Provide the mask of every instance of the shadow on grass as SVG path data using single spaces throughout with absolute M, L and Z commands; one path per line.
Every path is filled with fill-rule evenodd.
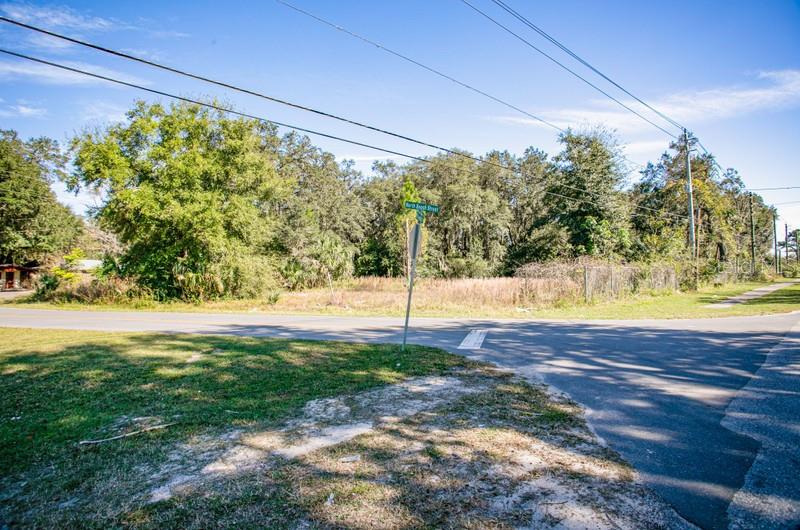
M 133 334 L 83 340 L 80 332 L 25 331 L 37 339 L 54 332 L 69 344 L 62 347 L 0 348 L 0 401 L 3 417 L 0 426 L 0 476 L 44 462 L 82 440 L 116 435 L 112 427 L 127 418 L 152 417 L 179 424 L 164 435 L 188 434 L 198 429 L 256 422 L 271 423 L 297 411 L 306 401 L 399 381 L 403 377 L 437 372 L 465 361 L 431 348 L 415 347 L 402 354 L 397 346 L 191 335 Z
M 490 361 L 523 374 L 540 376 L 590 409 L 591 422 L 608 442 L 641 471 L 643 480 L 677 508 L 681 514 L 705 528 L 727 528 L 726 510 L 733 495 L 741 487 L 760 445 L 755 440 L 721 427 L 727 404 L 758 370 L 768 350 L 783 338 L 783 332 L 768 322 L 789 322 L 789 314 L 759 321 L 752 329 L 717 321 L 706 328 L 684 329 L 647 325 L 616 325 L 612 323 L 455 321 L 417 326 L 412 332 L 410 341 L 454 350 L 469 328 L 488 328 L 489 334 L 482 350 L 464 352 L 476 360 Z M 314 343 L 294 342 L 299 338 L 388 342 L 398 340 L 400 325 L 385 323 L 381 327 L 352 325 L 344 329 L 308 329 L 300 319 L 297 324 L 248 323 L 242 318 L 236 323 L 218 325 L 215 332 L 233 335 L 268 335 L 280 338 L 267 347 L 261 340 L 222 337 L 143 335 L 133 340 L 151 353 L 152 365 L 133 354 L 136 345 L 101 345 L 98 339 L 33 356 L 23 348 L 13 353 L 2 369 L 13 370 L 16 363 L 31 371 L 29 380 L 18 380 L 13 392 L 36 394 L 23 400 L 32 412 L 53 410 L 57 401 L 73 398 L 79 406 L 83 430 L 102 435 L 101 428 L 121 414 L 180 414 L 187 426 L 216 426 L 281 419 L 295 413 L 305 401 L 392 381 L 404 374 L 419 375 L 458 363 L 438 350 L 421 348 L 404 357 L 395 346 L 344 345 L 328 343 L 306 352 Z M 220 514 L 265 515 L 253 500 L 231 503 L 211 493 L 207 500 Z M 296 502 L 297 491 L 286 491 L 284 478 L 267 473 L 251 479 L 270 484 L 290 497 L 269 497 L 276 506 L 307 506 Z M 35 359 L 49 355 L 63 356 L 63 365 L 56 371 Z M 59 388 L 59 378 L 68 383 L 68 374 L 77 374 L 80 384 L 67 391 Z M 121 449 L 135 447 L 133 440 L 101 454 L 119 457 Z M 206 352 L 202 360 L 187 365 L 186 359 L 200 348 Z M 240 493 L 246 498 L 255 487 L 257 500 L 269 492 L 250 485 Z M 46 425 L 28 425 L 68 441 Z M 31 444 L 30 439 L 14 435 L 8 443 Z M 201 497 L 181 501 L 192 507 L 206 501 Z M 426 483 L 432 501 L 440 487 Z M 146 456 L 164 460 L 157 446 Z M 151 436 L 156 441 L 174 435 L 170 432 Z M 238 344 L 232 351 L 225 351 L 228 341 Z M 91 414 L 100 415 L 104 420 L 92 423 Z M 96 398 L 102 405 L 82 403 Z M 336 527 L 336 518 L 324 520 Z M 209 397 L 207 384 L 216 390 Z M 399 495 L 412 495 L 401 487 Z M 14 406 L 16 397 L 5 397 Z M 69 439 L 77 441 L 77 429 Z M 104 397 L 103 393 L 128 398 Z
M 579 524 L 576 514 L 598 509 L 630 527 L 644 527 L 656 517 L 646 510 L 663 510 L 641 487 L 631 482 L 632 474 L 613 452 L 594 443 L 575 405 L 554 402 L 541 390 L 513 381 L 505 374 L 474 379 L 470 384 L 486 386 L 486 379 L 494 379 L 488 392 L 478 393 L 398 423 L 381 424 L 376 431 L 337 446 L 320 450 L 290 461 L 264 455 L 264 465 L 256 471 L 236 472 L 220 478 L 191 484 L 175 498 L 132 511 L 127 517 L 149 527 L 206 528 L 211 517 L 215 526 L 267 526 L 271 528 L 473 528 L 530 526 L 548 505 L 565 505 L 573 512 L 561 514 L 571 523 Z M 641 504 L 631 509 L 630 498 Z
M 745 305 L 753 306 L 771 304 L 798 305 L 797 309 L 800 309 L 800 287 L 796 286 L 792 286 L 783 288 L 768 294 L 762 297 L 745 302 Z

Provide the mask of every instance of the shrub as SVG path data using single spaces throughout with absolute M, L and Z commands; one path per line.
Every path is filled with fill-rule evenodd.
M 112 304 L 117 303 L 144 302 L 148 303 L 154 301 L 153 292 L 129 279 L 124 279 L 116 276 L 96 278 L 78 283 L 60 283 L 55 275 L 44 275 L 39 278 L 34 299 L 42 301 L 61 302 L 101 303 Z
M 783 265 L 782 273 L 784 277 L 791 278 L 796 278 L 800 277 L 800 263 L 795 262 L 793 263 L 787 263 Z
M 257 298 L 276 301 L 279 289 L 279 284 L 277 268 L 273 260 L 263 256 L 252 256 L 241 257 L 233 255 L 228 255 L 211 268 L 221 283 L 223 291 L 228 296 L 234 298 Z
M 45 300 L 59 287 L 60 281 L 59 277 L 53 274 L 46 273 L 39 276 L 34 280 L 34 285 L 35 291 L 33 298 L 37 300 Z

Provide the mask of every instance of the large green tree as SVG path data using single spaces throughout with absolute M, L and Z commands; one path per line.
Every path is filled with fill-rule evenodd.
M 423 231 L 424 252 L 418 266 L 419 274 L 444 277 L 472 277 L 512 273 L 525 262 L 591 256 L 612 260 L 678 259 L 687 256 L 686 233 L 685 147 L 679 142 L 655 164 L 650 164 L 632 189 L 626 189 L 626 168 L 614 136 L 601 128 L 584 132 L 568 131 L 560 137 L 561 151 L 552 157 L 532 147 L 521 155 L 495 150 L 482 156 L 455 150 L 408 163 L 377 162 L 368 178 L 298 134 L 278 135 L 276 129 L 259 121 L 227 117 L 227 113 L 189 104 L 164 105 L 137 103 L 123 123 L 75 139 L 75 170 L 69 181 L 72 187 L 99 190 L 105 201 L 95 214 L 101 227 L 116 234 L 123 246 L 118 268 L 164 297 L 254 296 L 280 280 L 285 287 L 333 286 L 334 280 L 351 274 L 400 276 L 408 273 L 407 242 L 415 215 L 402 207 L 405 199 L 440 204 L 440 214 L 428 216 Z M 712 157 L 694 152 L 693 157 L 698 253 L 709 265 L 744 258 L 749 248 L 749 197 L 735 171 L 718 172 Z M 759 255 L 769 252 L 771 211 L 757 195 L 752 199 Z
M 695 139 L 690 137 L 691 168 L 693 184 L 693 198 L 695 225 L 695 250 L 698 257 L 708 270 L 714 270 L 724 263 L 747 262 L 750 258 L 750 211 L 751 197 L 738 173 L 732 169 L 720 171 L 712 155 L 697 152 Z M 633 187 L 632 196 L 635 205 L 648 208 L 639 210 L 633 220 L 636 231 L 635 258 L 649 260 L 662 258 L 681 259 L 691 255 L 688 243 L 688 199 L 686 153 L 686 142 L 675 142 L 670 146 L 671 152 L 664 152 L 657 164 L 649 164 L 643 172 L 642 179 Z M 754 194 L 752 198 L 754 227 L 757 256 L 760 260 L 769 253 L 772 242 L 772 208 L 765 205 L 761 197 Z
M 135 277 L 161 297 L 206 298 L 226 295 L 255 297 L 274 284 L 275 269 L 267 252 L 275 233 L 282 202 L 291 192 L 292 182 L 278 175 L 275 165 L 279 141 L 274 128 L 256 120 L 234 119 L 221 112 L 196 105 L 180 103 L 169 106 L 139 102 L 127 115 L 127 121 L 102 131 L 88 132 L 74 140 L 75 169 L 70 182 L 74 189 L 84 187 L 100 191 L 105 200 L 96 213 L 100 225 L 114 232 L 125 246 L 119 265 L 122 274 Z
M 557 173 L 548 187 L 549 221 L 565 230 L 574 256 L 590 255 L 608 258 L 627 255 L 631 244 L 629 221 L 630 215 L 627 198 L 622 188 L 625 183 L 625 174 L 621 153 L 613 136 L 602 128 L 581 134 L 569 131 L 559 136 L 563 149 L 555 158 Z
M 62 254 L 75 244 L 83 229 L 82 221 L 65 206 L 59 203 L 50 186 L 53 180 L 62 177 L 65 159 L 56 142 L 46 138 L 40 138 L 22 141 L 14 131 L 2 130 L 0 134 L 0 262 L 26 263 L 33 261 L 43 262 Z

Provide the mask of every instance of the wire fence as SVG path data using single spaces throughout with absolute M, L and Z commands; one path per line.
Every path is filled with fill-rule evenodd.
M 735 258 L 731 261 L 718 263 L 712 277 L 714 285 L 721 285 L 757 279 L 764 279 L 774 273 L 775 263 L 762 257 L 758 257 L 755 262 L 755 268 L 749 259 L 741 259 Z
M 674 267 L 661 265 L 625 265 L 569 262 L 551 262 L 549 263 L 531 263 L 518 268 L 516 276 L 523 280 L 523 291 L 530 292 L 531 296 L 525 298 L 536 299 L 535 293 L 541 291 L 541 283 L 545 282 L 552 288 L 557 288 L 558 295 L 554 297 L 563 300 L 586 301 L 615 299 L 642 292 L 673 292 L 679 290 L 679 275 Z

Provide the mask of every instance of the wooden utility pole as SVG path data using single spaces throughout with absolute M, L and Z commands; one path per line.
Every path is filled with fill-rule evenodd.
M 686 154 L 687 189 L 688 197 L 689 227 L 689 238 L 691 249 L 691 255 L 694 259 L 697 254 L 695 244 L 695 223 L 694 216 L 693 193 L 693 189 L 691 169 L 690 152 L 689 138 L 688 131 L 684 128 L 684 135 Z
M 754 219 L 753 208 L 753 194 L 751 191 L 749 194 L 749 217 L 750 221 L 751 265 L 751 275 L 755 275 L 756 271 L 756 256 L 755 233 Z
M 773 230 L 774 252 L 774 259 L 775 271 L 776 275 L 780 273 L 780 254 L 778 245 L 777 232 L 777 218 L 775 213 L 773 210 Z
M 698 250 L 696 246 L 695 221 L 694 212 L 693 193 L 693 189 L 691 169 L 691 155 L 688 130 L 684 129 L 684 135 L 686 155 L 687 188 L 688 200 L 689 222 L 689 241 L 691 249 L 691 257 L 693 262 L 694 274 L 694 287 L 696 290 L 699 286 L 699 273 L 697 260 L 698 256 Z
M 789 257 L 789 250 L 788 229 L 788 224 L 785 223 L 785 239 L 784 243 L 785 247 L 785 261 L 787 264 L 789 260 L 788 255 Z

